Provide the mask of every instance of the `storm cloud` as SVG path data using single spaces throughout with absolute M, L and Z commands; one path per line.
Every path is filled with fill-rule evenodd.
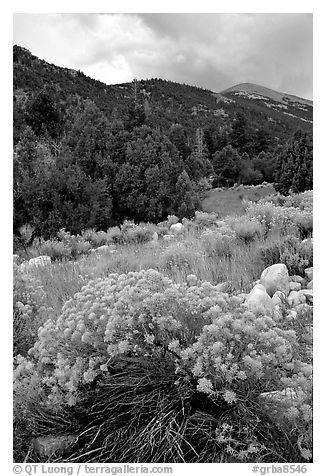
M 312 14 L 291 13 L 285 14 L 212 14 L 208 13 L 196 14 L 14 14 L 14 43 L 27 48 L 34 54 L 49 62 L 62 66 L 82 70 L 85 74 L 109 84 L 130 81 L 135 77 L 141 79 L 156 77 L 199 86 L 215 91 L 219 91 L 242 82 L 251 82 L 285 92 L 312 99 Z

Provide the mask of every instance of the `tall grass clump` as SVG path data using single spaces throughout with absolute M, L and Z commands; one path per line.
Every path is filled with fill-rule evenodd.
M 265 230 L 262 224 L 258 220 L 254 219 L 249 219 L 247 216 L 238 217 L 233 220 L 232 227 L 238 240 L 246 245 L 255 240 L 262 237 L 264 234 Z
M 201 245 L 204 251 L 208 258 L 221 258 L 219 257 L 231 258 L 233 254 L 234 250 L 234 246 L 236 241 L 235 234 L 232 230 L 227 228 L 225 229 L 220 228 L 216 230 L 208 229 L 201 234 L 200 239 Z
M 187 283 L 176 284 L 159 272 L 151 269 L 125 274 L 111 274 L 106 278 L 91 281 L 66 302 L 58 319 L 47 321 L 39 331 L 37 340 L 28 358 L 17 361 L 15 371 L 15 394 L 18 402 L 28 386 L 39 389 L 30 405 L 25 397 L 26 417 L 33 409 L 36 398 L 43 415 L 43 421 L 56 421 L 52 413 L 67 415 L 79 436 L 80 448 L 70 454 L 67 461 L 82 462 L 235 462 L 271 461 L 302 462 L 310 459 L 309 424 L 311 427 L 311 365 L 302 350 L 301 334 L 297 335 L 286 318 L 278 320 L 249 312 L 242 296 L 230 296 L 208 282 L 198 281 L 195 275 L 188 276 Z M 260 397 L 263 392 L 282 390 L 289 387 L 300 396 L 296 401 L 276 403 L 278 421 L 270 411 L 270 404 Z M 36 424 L 41 428 L 42 419 Z

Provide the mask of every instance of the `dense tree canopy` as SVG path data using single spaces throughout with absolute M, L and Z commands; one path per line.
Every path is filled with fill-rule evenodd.
M 38 59 L 25 49 L 14 47 L 14 158 L 13 162 L 14 228 L 15 233 L 27 222 L 34 227 L 36 235 L 53 236 L 61 227 L 76 233 L 88 227 L 102 229 L 121 224 L 126 218 L 138 221 L 162 221 L 169 214 L 177 214 L 180 218 L 192 216 L 200 206 L 200 199 L 212 182 L 217 186 L 229 186 L 235 183 L 254 184 L 275 180 L 277 189 L 284 193 L 299 192 L 312 187 L 312 143 L 309 120 L 300 121 L 307 130 L 296 132 L 290 141 L 286 141 L 300 119 L 274 111 L 269 109 L 268 114 L 253 102 L 250 108 L 242 99 L 220 102 L 212 92 L 204 89 L 157 79 L 138 81 L 136 94 L 132 83 L 109 86 L 89 78 L 82 73 L 56 67 Z

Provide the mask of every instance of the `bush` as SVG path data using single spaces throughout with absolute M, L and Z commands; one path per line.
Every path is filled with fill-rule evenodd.
M 16 264 L 14 264 L 13 302 L 13 347 L 14 355 L 20 354 L 25 357 L 28 351 L 34 344 L 37 337 L 38 328 L 51 316 L 53 309 L 46 307 L 46 297 L 43 289 L 40 283 L 34 276 L 30 275 L 26 276 L 21 272 Z
M 269 317 L 249 312 L 241 296 L 228 296 L 209 283 L 175 284 L 154 269 L 121 275 L 112 274 L 107 278 L 92 281 L 64 305 L 61 316 L 55 321 L 50 320 L 40 329 L 38 341 L 30 352 L 30 360 L 16 361 L 15 386 L 18 402 L 23 388 L 30 389 L 36 381 L 41 408 L 68 414 L 78 419 L 81 448 L 73 455 L 74 461 L 87 461 L 90 453 L 92 461 L 143 462 L 206 462 L 229 461 L 235 462 L 256 461 L 303 461 L 310 458 L 311 394 L 311 366 L 303 349 L 302 335 L 292 329 L 293 323 L 286 318 L 278 323 Z M 291 388 L 301 396 L 295 401 L 276 403 L 274 414 L 268 402 L 261 399 L 261 392 Z M 285 427 L 288 436 L 277 445 Z
M 180 243 L 176 243 L 169 246 L 163 251 L 161 258 L 161 265 L 163 269 L 170 272 L 174 270 L 178 270 L 182 272 L 187 274 L 191 267 L 193 260 L 194 256 L 194 252 L 186 249 L 184 245 Z
M 260 257 L 262 260 L 264 268 L 280 262 L 281 248 L 281 243 L 278 241 L 271 241 L 273 242 L 262 243 L 259 249 L 259 253 Z
M 96 232 L 96 230 L 94 229 L 89 229 L 82 231 L 81 235 L 82 239 L 86 242 L 89 242 L 92 247 L 94 248 L 108 244 L 109 240 L 108 239 L 107 233 L 103 231 Z
M 262 237 L 264 233 L 264 228 L 258 221 L 253 219 L 249 219 L 245 217 L 237 218 L 233 223 L 232 227 L 238 239 L 245 244 L 248 244 L 258 238 Z
M 215 226 L 216 220 L 217 222 L 218 217 L 216 213 L 205 213 L 207 212 L 196 211 L 195 214 L 194 222 L 197 228 L 202 229 L 204 229 L 208 227 Z
M 299 275 L 304 276 L 304 271 L 309 265 L 309 261 L 301 256 L 297 253 L 294 253 L 288 250 L 284 250 L 280 255 L 280 262 L 284 263 L 287 267 L 290 275 Z
M 122 232 L 119 227 L 110 227 L 107 231 L 107 236 L 108 244 L 123 244 L 124 240 Z
M 279 262 L 284 263 L 288 268 L 290 275 L 304 275 L 304 269 L 309 266 L 313 266 L 313 248 L 311 242 L 301 243 L 298 237 L 289 235 L 282 238 L 272 240 L 261 244 L 259 251 L 260 258 L 261 258 L 265 267 L 266 267 Z
M 124 237 L 124 242 L 128 244 L 136 243 L 137 244 L 145 243 L 151 241 L 151 240 L 153 236 L 153 232 L 149 229 L 145 228 L 147 227 L 137 225 L 137 226 L 128 229 L 127 231 L 123 233 Z
M 227 258 L 231 258 L 234 252 L 235 238 L 234 232 L 232 230 L 219 228 L 218 230 L 207 230 L 203 232 L 200 238 L 201 247 L 206 255 L 210 258 L 219 258 L 223 257 Z
M 298 235 L 307 234 L 312 232 L 312 215 L 311 211 L 303 210 L 294 207 L 276 206 L 270 202 L 263 203 L 261 201 L 255 204 L 251 202 L 247 205 L 247 216 L 258 220 L 266 229 L 266 230 L 271 232 L 276 231 L 283 235 L 287 235 L 291 234 Z
M 19 229 L 20 237 L 21 242 L 25 247 L 29 245 L 32 240 L 33 235 L 34 231 L 34 227 L 29 224 L 24 224 L 26 225 L 22 225 Z

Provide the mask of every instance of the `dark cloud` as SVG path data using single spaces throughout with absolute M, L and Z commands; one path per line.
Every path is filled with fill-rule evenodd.
M 36 54 L 51 62 L 81 69 L 92 76 L 107 82 L 123 82 L 136 77 L 140 78 L 159 77 L 201 86 L 218 92 L 239 82 L 254 82 L 281 91 L 312 98 L 312 14 L 148 14 L 60 14 L 16 15 L 14 33 L 20 44 L 29 48 Z

